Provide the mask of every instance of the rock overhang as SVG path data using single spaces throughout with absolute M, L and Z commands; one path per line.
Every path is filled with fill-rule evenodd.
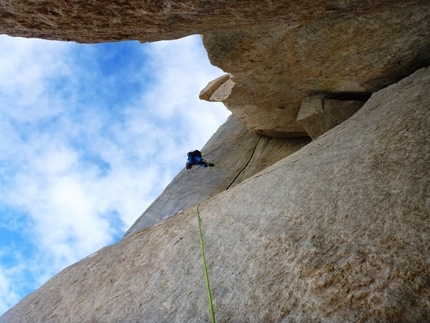
M 243 319 L 242 309 L 246 308 L 251 319 L 270 312 L 279 322 L 283 315 L 299 320 L 308 315 L 309 320 L 328 319 L 374 319 L 379 315 L 381 320 L 428 321 L 428 261 L 424 254 L 428 250 L 425 201 L 428 185 L 428 138 L 425 121 L 428 87 L 413 80 L 423 71 L 399 85 L 377 94 L 373 106 L 365 111 L 376 116 L 358 115 L 295 156 L 284 161 L 240 187 L 207 202 L 205 218 L 212 264 L 219 267 L 213 272 L 220 317 Z M 0 7 L 0 32 L 18 36 L 89 42 L 135 39 L 146 41 L 177 38 L 196 33 L 203 34 L 208 53 L 213 63 L 232 75 L 230 84 L 217 96 L 253 131 L 274 136 L 291 136 L 306 130 L 299 122 L 316 115 L 317 124 L 328 100 L 346 101 L 351 100 L 364 101 L 375 91 L 429 64 L 429 1 L 300 1 L 247 1 L 247 7 L 240 1 L 135 1 L 131 2 L 29 1 L 4 1 Z M 69 321 L 66 316 L 114 322 L 152 317 L 157 321 L 171 321 L 187 315 L 190 319 L 205 318 L 204 284 L 193 290 L 200 265 L 188 227 L 195 229 L 193 213 L 182 215 L 113 246 L 64 271 L 0 319 L 9 322 L 24 322 L 21 318 L 46 321 L 49 315 L 55 317 L 50 321 Z M 315 114 L 299 112 L 308 100 L 313 101 Z M 421 87 L 420 99 L 410 86 Z M 243 239 L 253 247 L 228 249 L 232 246 L 248 246 Z M 303 303 L 303 294 L 315 298 Z M 249 264 L 261 270 L 258 277 Z M 280 164 L 287 171 L 275 173 Z M 267 303 L 255 304 L 255 296 Z M 315 232 L 305 232 L 313 223 Z M 325 225 L 327 230 L 325 237 L 320 233 Z M 272 189 L 275 181 L 282 190 Z M 292 300 L 290 308 L 280 308 Z M 277 175 L 264 180 L 271 172 Z M 274 276 L 278 281 L 266 281 Z M 133 302 L 145 298 L 146 302 Z
M 377 10 L 364 12 L 351 11 L 335 17 L 328 15 L 293 26 L 274 24 L 259 25 L 252 28 L 205 34 L 203 38 L 211 62 L 229 73 L 231 85 L 228 95 L 218 96 L 217 101 L 222 101 L 231 112 L 245 123 L 249 130 L 264 135 L 283 137 L 295 137 L 307 132 L 297 118 L 302 103 L 309 98 L 367 101 L 371 94 L 430 64 L 430 4 L 425 2 L 417 2 L 409 6 L 394 5 L 381 7 Z
M 320 321 L 335 322 L 365 321 L 370 322 L 428 322 L 430 318 L 429 243 L 430 229 L 428 225 L 428 169 L 430 154 L 428 132 L 428 111 L 430 69 L 422 69 L 402 81 L 374 94 L 361 110 L 343 124 L 301 149 L 232 188 L 199 204 L 217 322 L 279 322 L 283 321 L 302 322 Z M 206 289 L 202 272 L 195 212 L 192 208 L 157 225 L 135 234 L 65 269 L 0 317 L 1 323 L 44 322 L 142 322 L 199 322 L 208 320 Z
M 102 2 L 64 1 L 40 1 L 22 0 L 3 3 L 0 9 L 0 32 L 15 36 L 32 37 L 88 43 L 127 40 L 152 41 L 173 39 L 195 34 L 201 34 L 211 63 L 230 74 L 230 79 L 222 84 L 223 89 L 212 99 L 221 102 L 254 133 L 276 137 L 295 137 L 309 134 L 297 118 L 303 100 L 316 95 L 324 100 L 342 96 L 344 100 L 360 100 L 421 68 L 430 65 L 430 4 L 427 0 L 415 1 L 411 0 L 393 1 L 380 0 L 367 2 L 357 0 L 341 1 L 318 0 L 290 1 L 247 1 L 246 6 L 239 0 L 225 2 L 217 1 L 174 0 L 121 2 L 108 0 Z

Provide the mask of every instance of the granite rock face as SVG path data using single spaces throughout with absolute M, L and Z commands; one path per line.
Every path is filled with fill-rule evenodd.
M 204 279 L 202 271 L 194 205 L 199 203 L 217 322 L 430 322 L 430 227 L 429 223 L 430 165 L 430 68 L 421 68 L 430 65 L 430 0 L 374 1 L 349 0 L 255 1 L 136 0 L 128 1 L 5 0 L 0 3 L 0 33 L 17 36 L 86 42 L 99 42 L 132 39 L 151 41 L 177 38 L 196 33 L 201 34 L 211 62 L 228 73 L 209 84 L 201 93 L 201 99 L 223 102 L 233 115 L 202 149 L 205 159 L 216 164 L 215 168 L 183 170 L 134 224 L 120 243 L 106 248 L 65 269 L 2 316 L 0 323 L 133 322 L 200 322 L 209 320 Z
M 201 34 L 214 31 L 227 31 L 237 29 L 246 29 L 252 26 L 269 23 L 281 23 L 285 25 L 293 26 L 324 17 L 336 18 L 347 15 L 351 16 L 367 12 L 383 10 L 388 7 L 406 7 L 418 3 L 410 0 L 396 1 L 379 0 L 364 2 L 359 0 L 337 1 L 318 0 L 292 1 L 278 1 L 235 0 L 225 1 L 167 0 L 138 0 L 130 1 L 116 0 L 94 1 L 70 0 L 18 0 L 4 0 L 0 6 L 0 33 L 13 36 L 30 37 L 88 43 L 128 40 L 152 41 L 178 38 L 193 34 Z
M 410 3 L 401 3 L 397 1 L 365 11 L 349 7 L 349 10 L 344 11 L 351 2 L 327 3 L 325 16 L 314 17 L 298 24 L 273 24 L 257 25 L 244 29 L 225 30 L 218 32 L 205 33 L 203 37 L 211 62 L 231 74 L 231 81 L 235 83 L 228 96 L 221 100 L 233 114 L 245 123 L 248 129 L 257 133 L 272 136 L 299 136 L 304 130 L 296 118 L 303 100 L 309 97 L 314 98 L 346 100 L 367 100 L 370 94 L 396 82 L 419 68 L 430 65 L 430 1 L 421 1 Z
M 419 70 L 411 76 L 374 94 L 360 110 L 350 118 L 299 150 L 253 176 L 200 204 L 205 246 L 217 322 L 430 322 L 430 263 L 429 188 L 430 143 L 428 130 L 430 126 L 430 68 Z M 182 213 L 128 237 L 115 245 L 107 247 L 62 271 L 0 318 L 0 323 L 117 322 L 204 322 L 209 320 L 204 278 L 201 264 L 197 224 L 194 207 Z
M 315 99 L 306 98 L 302 103 L 296 120 L 301 124 L 312 139 L 314 139 L 341 123 L 350 117 L 362 107 L 365 102 L 353 100 L 348 101 L 321 99 Z
M 218 130 L 201 150 L 204 158 L 208 161 L 215 164 L 215 168 L 203 168 L 195 166 L 190 170 L 183 169 L 172 181 L 163 192 L 132 226 L 125 235 L 125 237 L 144 229 L 195 205 L 206 200 L 211 197 L 236 185 L 267 167 L 302 148 L 312 140 L 308 137 L 298 138 L 274 138 L 263 136 L 259 136 L 248 131 L 241 121 L 231 115 L 226 123 L 222 126 Z
M 234 85 L 234 83 L 231 79 L 231 74 L 225 74 L 210 82 L 208 84 L 200 93 L 199 98 L 203 100 L 214 102 L 221 102 L 229 96 Z
M 372 1 L 352 0 L 304 0 L 300 1 L 282 0 L 253 0 L 207 1 L 185 0 L 86 1 L 78 0 L 21 0 L 17 1 L 5 0 L 0 4 L 0 33 L 17 36 L 86 42 L 116 41 L 130 39 L 144 41 L 152 41 L 178 38 L 192 34 L 202 34 L 211 62 L 232 76 L 226 91 L 211 99 L 222 101 L 249 129 L 257 134 L 278 137 L 296 137 L 305 135 L 306 131 L 296 119 L 302 101 L 308 97 L 318 97 L 326 99 L 365 100 L 373 93 L 430 64 L 430 2 L 426 0 L 376 0 Z

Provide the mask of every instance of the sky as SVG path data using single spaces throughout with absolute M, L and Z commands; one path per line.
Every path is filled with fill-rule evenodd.
M 199 92 L 212 80 L 225 73 L 210 64 L 199 36 L 191 36 L 179 40 L 150 43 L 124 42 L 86 45 L 73 43 L 17 38 L 0 35 L 0 315 L 6 311 L 61 270 L 105 246 L 118 242 L 125 232 L 185 165 L 187 151 L 200 149 L 231 113 L 221 104 L 202 101 L 198 98 Z

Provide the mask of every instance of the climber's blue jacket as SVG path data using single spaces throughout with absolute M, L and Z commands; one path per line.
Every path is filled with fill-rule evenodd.
M 197 165 L 201 167 L 212 167 L 215 165 L 205 161 L 202 157 L 201 152 L 197 150 L 190 152 L 187 154 L 188 158 L 187 160 L 186 167 L 187 169 L 191 169 L 193 167 L 191 166 Z

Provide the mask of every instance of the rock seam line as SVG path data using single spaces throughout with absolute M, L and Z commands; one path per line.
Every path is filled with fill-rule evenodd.
M 260 141 L 261 137 L 259 137 L 254 147 L 250 157 L 246 164 L 245 165 L 238 173 L 232 181 L 227 187 L 226 190 L 227 190 L 233 185 L 236 180 L 240 175 L 246 168 L 249 164 L 253 157 L 257 147 Z

